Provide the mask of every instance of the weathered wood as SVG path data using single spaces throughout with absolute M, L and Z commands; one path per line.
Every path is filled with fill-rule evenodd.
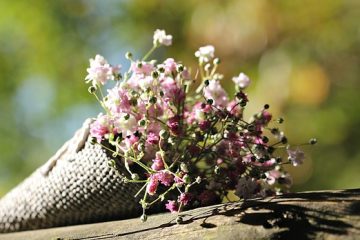
M 273 198 L 250 200 L 244 203 L 230 203 L 196 209 L 181 213 L 183 221 L 180 225 L 176 223 L 177 214 L 162 214 L 150 216 L 147 222 L 143 223 L 138 219 L 133 219 L 102 223 L 65 227 L 0 235 L 0 239 L 77 239 L 81 240 L 108 239 L 170 239 L 174 240 L 189 239 L 340 239 L 360 239 L 360 189 L 353 190 L 305 192 L 289 194 Z

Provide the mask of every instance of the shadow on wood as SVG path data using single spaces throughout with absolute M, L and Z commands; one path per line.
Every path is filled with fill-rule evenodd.
M 74 226 L 41 230 L 31 231 L 0 235 L 0 239 L 72 239 L 84 240 L 117 239 L 226 239 L 350 239 L 360 239 L 360 189 L 352 190 L 307 192 L 288 194 L 272 198 L 249 200 L 245 202 L 229 203 L 196 209 L 178 214 L 162 214 L 150 216 L 147 222 L 143 223 L 138 219 L 131 219 L 119 221 Z

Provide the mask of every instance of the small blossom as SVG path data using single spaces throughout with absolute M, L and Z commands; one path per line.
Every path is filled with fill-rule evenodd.
M 178 206 L 176 202 L 177 201 L 172 200 L 168 200 L 168 202 L 169 203 L 165 204 L 166 209 L 167 209 L 172 213 L 176 213 L 178 210 Z
M 222 87 L 219 82 L 219 81 L 214 80 L 210 80 L 209 83 L 209 85 L 204 88 L 204 97 L 207 99 L 211 99 L 214 101 L 214 105 L 224 107 L 228 104 L 228 97 L 226 92 Z
M 140 61 L 136 61 L 138 62 L 132 62 L 131 67 L 131 71 L 132 71 L 136 74 L 150 75 L 151 73 L 154 69 L 154 65 L 150 62 Z
M 162 91 L 164 92 L 164 100 L 168 103 L 172 102 L 173 104 L 177 105 L 184 101 L 185 97 L 185 94 L 183 88 L 182 89 L 174 79 L 170 77 L 166 77 L 165 79 L 162 79 L 161 84 Z
M 131 108 L 130 101 L 128 96 L 128 92 L 125 89 L 116 87 L 108 91 L 107 101 L 105 103 L 106 107 L 113 113 L 121 113 L 119 112 L 128 113 L 130 110 L 130 106 Z
M 293 166 L 297 166 L 302 164 L 305 158 L 305 155 L 303 151 L 298 148 L 295 150 L 287 149 L 288 157 L 289 161 L 291 162 Z
M 91 136 L 96 138 L 99 143 L 104 139 L 105 135 L 111 132 L 112 126 L 112 121 L 108 115 L 99 114 L 99 115 L 95 122 L 94 121 L 90 127 L 90 134 Z
M 114 131 L 117 133 L 122 133 L 123 137 L 131 135 L 135 132 L 136 132 L 138 128 L 137 121 L 137 120 L 133 115 L 122 113 L 114 117 L 113 123 L 114 127 Z
M 164 169 L 164 163 L 161 155 L 158 151 L 156 154 L 156 158 L 152 160 L 153 162 L 152 166 L 151 167 L 152 169 L 156 171 L 160 171 L 160 170 Z
M 210 45 L 206 45 L 208 46 L 200 47 L 198 51 L 195 52 L 195 56 L 199 58 L 199 62 L 202 63 L 206 63 L 210 61 L 210 60 L 214 58 L 214 54 L 215 50 L 214 46 Z
M 245 177 L 243 177 L 239 179 L 237 184 L 235 194 L 241 198 L 246 199 L 251 198 L 255 193 L 258 188 L 258 184 L 254 181 L 252 179 Z
M 170 186 L 174 181 L 174 176 L 169 172 L 164 170 L 159 172 L 156 175 L 157 179 L 164 185 L 166 186 Z
M 280 179 L 281 173 L 281 172 L 277 170 L 272 170 L 270 171 L 265 173 L 266 178 L 266 182 L 271 185 L 275 184 L 275 182 L 276 182 L 279 177 Z
M 183 205 L 187 205 L 190 201 L 192 197 L 193 196 L 189 193 L 181 193 L 179 197 L 179 202 L 183 204 Z
M 233 82 L 242 89 L 246 88 L 250 83 L 250 78 L 246 75 L 244 73 L 240 73 L 239 76 L 235 77 L 232 78 Z
M 177 64 L 173 58 L 169 58 L 164 61 L 163 66 L 165 70 L 165 74 L 173 74 L 171 73 L 176 72 L 177 66 Z
M 155 145 L 159 143 L 159 136 L 156 134 L 152 132 L 150 132 L 147 137 L 147 140 L 146 141 L 148 144 Z
M 103 85 L 109 80 L 113 80 L 115 79 L 115 75 L 119 73 L 121 67 L 120 65 L 113 67 L 109 64 L 108 63 L 106 59 L 100 55 L 96 55 L 94 59 L 90 58 L 90 66 L 87 70 L 88 74 L 85 78 L 86 82 L 92 82 L 93 87 L 97 87 L 99 84 Z
M 167 124 L 169 128 L 171 133 L 174 135 L 179 135 L 181 133 L 180 124 L 179 126 L 180 122 L 180 118 L 179 116 L 175 116 L 169 119 Z
M 176 176 L 175 175 L 174 180 L 177 185 L 177 186 L 181 186 L 185 183 L 184 182 L 183 178 L 179 177 L 180 176 Z
M 170 46 L 172 43 L 172 35 L 166 35 L 166 34 L 165 30 L 161 30 L 157 29 L 158 30 L 155 30 L 153 37 L 153 43 L 155 46 L 159 45 Z
M 243 110 L 239 105 L 237 101 L 233 100 L 234 101 L 229 102 L 227 106 L 227 110 L 233 115 L 237 117 L 241 117 L 243 113 Z
M 138 137 L 133 134 L 131 135 L 126 137 L 125 140 L 126 147 L 129 149 L 134 146 L 134 145 L 138 143 L 139 139 L 139 137 Z
M 156 176 L 157 175 L 151 175 L 149 183 L 148 182 L 146 190 L 149 195 L 154 195 L 156 192 L 159 182 Z

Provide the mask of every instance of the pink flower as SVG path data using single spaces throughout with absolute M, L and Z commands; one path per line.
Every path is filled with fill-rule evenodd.
M 171 133 L 175 135 L 180 135 L 182 130 L 180 128 L 180 116 L 177 115 L 173 117 L 168 119 L 167 125 L 169 128 Z
M 227 106 L 227 110 L 233 115 L 237 117 L 242 117 L 243 111 L 241 107 L 239 105 L 237 101 L 234 100 L 230 102 Z
M 133 134 L 130 135 L 125 138 L 125 143 L 127 148 L 129 149 L 137 143 L 138 143 L 139 139 L 139 137 L 138 137 Z
M 228 103 L 228 97 L 226 92 L 221 86 L 218 80 L 210 80 L 208 86 L 204 87 L 204 97 L 207 99 L 211 99 L 214 101 L 214 105 L 216 106 L 225 107 Z
M 190 124 L 194 123 L 194 121 L 200 121 L 205 120 L 205 115 L 206 113 L 210 113 L 212 110 L 212 109 L 211 105 L 200 102 L 197 102 L 192 108 L 192 109 L 187 118 L 187 122 Z
M 265 173 L 265 174 L 267 178 L 266 177 L 266 182 L 270 185 L 271 185 L 275 184 L 276 180 L 281 177 L 281 172 L 277 170 L 272 170 Z
M 165 60 L 163 64 L 165 70 L 165 74 L 173 74 L 171 73 L 176 72 L 177 68 L 177 64 L 173 58 L 169 58 Z
M 175 175 L 174 180 L 177 185 L 183 185 L 184 183 L 184 182 L 183 178 L 176 176 Z
M 111 132 L 112 126 L 112 121 L 108 115 L 99 114 L 99 115 L 95 122 L 92 123 L 90 127 L 90 132 L 91 136 L 96 138 L 99 143 L 104 139 L 105 135 Z
M 177 201 L 172 200 L 168 200 L 168 202 L 169 203 L 165 204 L 166 209 L 167 209 L 172 213 L 176 213 L 178 210 L 178 206 L 176 202 Z
M 136 74 L 142 74 L 147 75 L 151 74 L 151 73 L 154 69 L 154 65 L 148 62 L 143 61 L 139 61 L 137 62 L 133 62 L 131 65 L 131 70 Z
M 181 74 L 182 78 L 186 80 L 190 80 L 191 78 L 190 72 L 185 68 L 182 72 Z
M 155 145 L 159 143 L 159 136 L 152 132 L 150 132 L 147 137 L 147 140 L 146 141 L 148 144 Z
M 174 181 L 174 177 L 170 172 L 163 170 L 157 173 L 156 174 L 157 179 L 164 185 L 166 186 L 170 186 Z
M 159 117 L 163 115 L 164 111 L 163 107 L 159 104 L 155 104 L 150 106 L 147 106 L 147 108 L 145 103 L 144 108 L 141 107 L 143 106 L 139 106 L 140 111 L 144 114 L 146 113 L 148 114 L 150 118 L 155 118 Z
M 87 70 L 88 74 L 85 78 L 86 82 L 92 82 L 93 87 L 97 87 L 100 84 L 104 85 L 107 81 L 108 80 L 114 80 L 115 78 L 114 74 L 118 74 L 121 67 L 120 65 L 113 67 L 109 64 L 108 63 L 106 59 L 100 55 L 96 55 L 94 59 L 91 58 L 89 61 L 90 61 L 90 66 Z
M 185 97 L 185 93 L 182 88 L 178 86 L 177 82 L 172 78 L 171 77 L 167 77 L 161 80 L 161 87 L 164 93 L 164 100 L 167 102 L 171 102 L 176 105 L 177 105 L 184 101 Z
M 152 160 L 153 162 L 152 166 L 151 167 L 153 170 L 158 171 L 163 170 L 164 168 L 164 163 L 161 155 L 158 151 L 156 154 L 156 158 Z
M 128 92 L 124 89 L 122 88 L 114 87 L 113 89 L 109 90 L 108 91 L 107 102 L 106 100 L 105 104 L 109 110 L 113 113 L 121 113 L 119 112 L 129 113 L 131 105 L 130 106 L 130 101 L 128 96 Z
M 181 193 L 179 197 L 179 202 L 183 204 L 183 205 L 187 205 L 190 201 L 192 197 L 193 196 L 189 193 Z
M 148 182 L 146 190 L 149 195 L 153 195 L 155 194 L 159 183 L 157 178 L 156 175 L 151 175 L 149 183 Z
M 239 76 L 235 77 L 232 78 L 233 82 L 242 89 L 246 88 L 250 83 L 250 78 L 246 75 L 244 73 L 240 73 Z
M 262 110 L 262 114 L 263 124 L 266 125 L 271 121 L 272 117 L 271 113 L 268 113 L 270 112 L 264 110 L 263 112 Z

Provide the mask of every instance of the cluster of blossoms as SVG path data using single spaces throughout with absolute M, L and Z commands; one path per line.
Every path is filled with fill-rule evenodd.
M 114 154 L 111 163 L 115 168 L 122 165 L 129 174 L 124 178 L 127 183 L 143 184 L 136 196 L 142 195 L 140 202 L 144 210 L 143 219 L 147 218 L 144 211 L 154 204 L 162 202 L 169 211 L 176 212 L 189 208 L 217 203 L 227 199 L 229 192 L 233 192 L 240 198 L 245 199 L 253 197 L 273 195 L 287 190 L 291 183 L 291 179 L 282 166 L 289 163 L 296 167 L 304 161 L 304 154 L 299 148 L 290 146 L 285 135 L 277 126 L 283 122 L 282 118 L 273 120 L 267 104 L 247 121 L 243 116 L 244 110 L 249 100 L 245 90 L 250 83 L 249 77 L 243 73 L 232 78 L 237 91 L 232 100 L 221 86 L 223 76 L 216 71 L 221 61 L 214 55 L 215 48 L 209 45 L 200 48 L 195 54 L 199 61 L 198 75 L 192 76 L 188 68 L 171 58 L 159 63 L 148 59 L 152 52 L 162 45 L 167 46 L 172 45 L 172 36 L 167 34 L 162 29 L 154 32 L 153 47 L 142 60 L 134 60 L 131 53 L 127 53 L 126 57 L 131 63 L 130 69 L 122 75 L 120 71 L 121 66 L 112 66 L 101 56 L 97 55 L 94 59 L 90 59 L 90 66 L 86 80 L 92 84 L 89 90 L 99 101 L 106 112 L 100 114 L 91 126 L 90 131 L 94 144 L 100 144 Z M 115 80 L 114 87 L 103 94 L 102 87 L 109 80 Z M 198 77 L 202 82 L 195 91 L 190 87 Z M 312 139 L 309 144 L 315 144 L 316 140 Z

